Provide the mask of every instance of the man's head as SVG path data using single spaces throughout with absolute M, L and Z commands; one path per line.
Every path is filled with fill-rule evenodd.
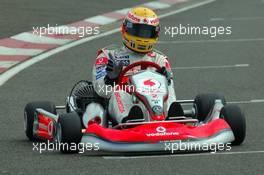
M 124 19 L 122 26 L 122 34 L 123 42 L 125 46 L 132 50 L 136 52 L 142 53 L 146 53 L 151 51 L 156 43 L 158 39 L 160 27 L 159 26 L 159 21 L 157 15 L 150 9 L 143 7 L 138 7 L 134 8 L 130 11 L 128 13 Z

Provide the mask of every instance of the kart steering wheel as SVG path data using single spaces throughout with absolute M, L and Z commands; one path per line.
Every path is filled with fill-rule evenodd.
M 128 82 L 123 80 L 125 80 L 125 74 L 130 70 L 138 66 L 141 66 L 141 70 L 144 70 L 150 67 L 156 68 L 157 73 L 158 72 L 162 70 L 162 67 L 159 65 L 153 62 L 149 61 L 138 61 L 140 62 L 136 62 L 129 65 L 123 69 L 119 75 L 118 85 L 120 85 L 121 86 L 126 84 Z

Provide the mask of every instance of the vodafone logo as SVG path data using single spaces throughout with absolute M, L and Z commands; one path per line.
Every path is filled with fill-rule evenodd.
M 161 84 L 159 81 L 152 79 L 144 79 L 143 81 L 142 79 L 142 84 L 143 86 L 141 87 L 144 87 L 148 89 L 154 90 L 160 88 Z
M 96 63 L 94 64 L 99 65 L 104 65 L 108 63 L 108 58 L 104 57 L 101 57 L 96 59 Z
M 177 136 L 180 134 L 177 132 L 166 132 L 166 128 L 162 126 L 160 126 L 156 128 L 156 133 L 147 133 L 146 136 L 149 137 L 160 137 L 169 136 L 174 137 L 172 136 Z
M 150 79 L 145 81 L 144 80 L 144 85 L 148 86 L 152 86 L 151 87 L 157 84 L 152 80 Z
M 51 137 L 53 134 L 53 127 L 54 129 L 53 121 L 50 121 L 47 128 L 48 132 L 48 133 Z
M 160 126 L 156 128 L 156 131 L 159 132 L 166 132 L 166 128 L 165 128 L 161 126 Z

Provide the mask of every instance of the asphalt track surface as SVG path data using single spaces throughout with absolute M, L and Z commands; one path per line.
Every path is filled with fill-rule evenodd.
M 33 27 L 47 27 L 47 25 L 53 26 L 67 24 L 90 17 L 127 7 L 131 7 L 131 6 L 151 1 L 149 0 L 135 0 L 129 1 L 119 0 L 115 0 L 114 3 L 109 3 L 109 0 L 92 1 L 84 0 L 77 0 L 71 1 L 59 0 L 53 1 L 55 0 L 16 0 L 12 1 L 8 0 L 1 0 L 0 9 L 0 21 L 1 25 L 0 30 L 0 39 L 9 36 L 14 35 L 23 31 L 31 31 Z
M 239 104 L 247 118 L 247 135 L 245 143 L 240 146 L 232 148 L 231 152 L 242 152 L 238 154 L 202 154 L 175 156 L 145 156 L 129 158 L 93 156 L 79 155 L 63 155 L 58 152 L 47 152 L 40 154 L 32 149 L 32 143 L 26 140 L 23 130 L 23 108 L 28 101 L 41 100 L 48 100 L 53 101 L 57 104 L 64 104 L 65 98 L 76 81 L 91 78 L 91 69 L 98 48 L 113 43 L 120 43 L 120 34 L 116 33 L 107 37 L 89 42 L 59 53 L 24 70 L 10 80 L 0 88 L 1 104 L 0 133 L 1 137 L 0 162 L 0 174 L 125 174 L 235 174 L 263 174 L 263 169 L 264 154 L 260 152 L 250 153 L 250 151 L 264 151 L 263 131 L 264 113 L 263 103 Z M 254 40 L 248 41 L 235 39 L 249 39 L 264 38 L 264 23 L 263 19 L 264 15 L 264 2 L 259 0 L 242 0 L 238 1 L 222 0 L 175 15 L 161 19 L 162 26 L 174 26 L 180 23 L 186 24 L 210 26 L 215 25 L 232 26 L 232 35 L 214 38 L 197 36 L 187 36 L 180 38 L 172 38 L 162 32 L 160 40 L 165 41 L 157 47 L 167 54 L 173 67 L 214 66 L 242 64 L 250 64 L 246 67 L 199 69 L 175 69 L 176 92 L 179 99 L 189 99 L 202 92 L 220 92 L 224 93 L 228 101 L 240 101 L 264 98 L 264 91 L 263 68 L 264 64 L 263 51 L 264 42 Z M 215 40 L 210 42 L 191 42 L 194 40 Z M 183 43 L 172 43 L 179 40 L 190 41 Z M 212 18 L 224 18 L 220 20 L 212 20 Z M 225 39 L 221 42 L 215 41 Z

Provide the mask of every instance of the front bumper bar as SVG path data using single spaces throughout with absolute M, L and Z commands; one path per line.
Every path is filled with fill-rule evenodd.
M 100 152 L 114 152 L 118 153 L 127 152 L 165 152 L 170 152 L 174 153 L 179 152 L 184 152 L 188 151 L 193 152 L 198 152 L 205 151 L 216 150 L 215 146 L 222 144 L 222 145 L 231 143 L 234 139 L 233 133 L 231 129 L 224 129 L 216 134 L 207 138 L 198 138 L 185 140 L 163 141 L 156 143 L 151 143 L 141 142 L 137 143 L 127 142 L 114 142 L 104 139 L 92 134 L 86 134 L 82 137 L 81 144 L 98 144 Z

